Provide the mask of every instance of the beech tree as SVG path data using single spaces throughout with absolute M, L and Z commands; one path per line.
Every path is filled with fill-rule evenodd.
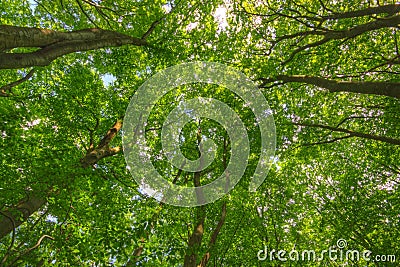
M 6 0 L 0 4 L 0 116 L 1 120 L 0 215 L 0 266 L 265 266 L 333 266 L 345 264 L 353 266 L 397 266 L 399 260 L 400 158 L 400 60 L 399 45 L 400 5 L 394 1 L 210 1 L 206 2 L 192 1 L 24 0 L 19 2 Z M 213 98 L 225 103 L 237 114 L 245 126 L 249 137 L 250 154 L 244 175 L 235 188 L 219 200 L 203 206 L 186 208 L 171 206 L 146 195 L 130 174 L 123 156 L 122 139 L 125 112 L 133 95 L 143 83 L 156 73 L 174 65 L 193 61 L 219 62 L 237 69 L 255 82 L 269 103 L 275 120 L 277 141 L 273 163 L 266 179 L 256 192 L 249 192 L 248 188 L 261 154 L 261 130 L 251 109 L 238 95 L 221 86 L 193 84 L 177 87 L 158 101 L 147 122 L 146 139 L 152 154 L 152 163 L 160 174 L 175 185 L 200 187 L 209 183 L 224 173 L 231 158 L 231 141 L 226 130 L 217 122 L 206 118 L 190 121 L 182 130 L 181 152 L 191 161 L 200 158 L 200 139 L 211 139 L 217 146 L 215 160 L 205 170 L 190 172 L 172 165 L 161 147 L 161 130 L 168 115 L 184 100 L 200 97 Z M 338 247 L 338 240 L 346 240 L 346 250 L 372 251 L 370 263 L 365 260 L 323 258 L 317 261 L 278 261 L 278 251 L 320 251 Z M 268 256 L 264 261 L 258 257 L 260 250 Z

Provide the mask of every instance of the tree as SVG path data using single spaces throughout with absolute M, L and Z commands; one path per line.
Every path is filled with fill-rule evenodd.
M 0 227 L 0 266 L 44 266 L 57 264 L 61 266 L 259 266 L 265 264 L 256 257 L 260 250 L 276 251 L 274 260 L 267 259 L 269 267 L 285 265 L 276 259 L 278 250 L 323 250 L 336 245 L 337 239 L 346 239 L 348 249 L 371 250 L 374 255 L 398 255 L 400 235 L 399 231 L 400 135 L 399 121 L 400 71 L 399 41 L 400 5 L 394 2 L 261 1 L 152 1 L 37 0 L 33 1 L 3 1 L 0 5 L 1 138 Z M 195 84 L 177 87 L 158 101 L 148 120 L 146 135 L 156 170 L 172 183 L 187 186 L 205 185 L 222 174 L 231 158 L 231 142 L 225 129 L 215 121 L 205 118 L 187 123 L 182 131 L 181 151 L 190 160 L 199 158 L 199 139 L 211 139 L 217 144 L 216 157 L 206 169 L 194 173 L 171 165 L 161 146 L 161 129 L 168 115 L 182 101 L 200 96 L 214 98 L 226 103 L 237 113 L 247 130 L 250 142 L 250 156 L 244 176 L 231 192 L 216 202 L 199 207 L 183 208 L 166 205 L 143 195 L 143 189 L 132 179 L 122 154 L 122 129 L 125 111 L 134 92 L 151 76 L 167 67 L 193 60 L 220 62 L 235 67 L 259 84 L 272 109 L 277 129 L 277 147 L 273 165 L 264 183 L 256 192 L 248 192 L 248 186 L 260 157 L 261 131 L 251 110 L 239 96 L 220 86 Z M 325 258 L 319 262 L 300 262 L 306 266 L 346 264 L 369 264 L 364 261 L 342 261 Z M 396 266 L 396 262 L 388 261 L 376 266 Z

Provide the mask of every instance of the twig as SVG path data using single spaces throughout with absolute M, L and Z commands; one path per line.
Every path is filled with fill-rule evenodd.
M 76 2 L 78 5 L 83 14 L 87 17 L 92 24 L 97 28 L 99 28 L 99 27 L 92 19 L 87 13 L 84 9 L 82 5 L 79 0 L 76 0 Z

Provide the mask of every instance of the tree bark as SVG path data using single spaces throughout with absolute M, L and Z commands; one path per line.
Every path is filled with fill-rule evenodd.
M 225 223 L 226 213 L 226 202 L 224 202 L 222 206 L 222 210 L 220 219 L 217 225 L 212 234 L 211 238 L 209 242 L 209 248 L 208 250 L 203 256 L 199 266 L 197 267 L 206 267 L 211 256 L 211 252 L 210 251 L 215 244 L 218 236 L 221 230 L 224 223 Z
M 204 225 L 206 213 L 205 210 L 205 206 L 199 206 L 201 207 L 197 207 L 197 222 L 192 234 L 189 238 L 188 244 L 188 248 L 184 258 L 184 267 L 196 267 L 197 265 L 197 259 L 198 255 L 197 252 L 201 244 L 204 232 Z
M 44 198 L 36 196 L 32 194 L 29 194 L 28 198 L 20 201 L 14 208 L 10 208 L 0 213 L 4 216 L 0 216 L 0 240 L 11 232 L 20 225 L 27 220 L 27 218 L 42 207 L 46 202 Z
M 352 136 L 356 137 L 359 137 L 383 142 L 396 145 L 400 145 L 400 139 L 390 138 L 391 137 L 378 136 L 370 134 L 362 133 L 349 130 L 341 128 L 324 125 L 316 124 L 296 123 L 293 125 L 297 125 L 309 127 L 313 127 L 325 129 L 337 132 L 340 132 L 349 134 L 349 136 L 345 138 L 352 137 Z
M 135 266 L 137 261 L 138 261 L 140 256 L 142 253 L 144 249 L 144 244 L 143 246 L 144 240 L 144 238 L 141 238 L 140 242 L 142 243 L 139 247 L 135 249 L 132 255 L 132 256 L 125 265 L 125 267 L 128 267 Z
M 13 229 L 19 226 L 26 221 L 28 217 L 38 210 L 46 203 L 46 199 L 42 197 L 35 196 L 34 194 L 30 194 L 28 199 L 21 200 L 15 207 L 6 210 L 0 213 L 0 240 L 7 235 L 13 231 Z M 122 121 L 117 119 L 117 122 L 111 127 L 95 149 L 89 150 L 87 154 L 80 160 L 83 168 L 85 168 L 93 165 L 103 158 L 117 154 L 121 151 L 120 147 L 109 147 L 109 144 L 113 138 L 117 135 L 118 131 L 122 128 Z
M 389 27 L 397 27 L 400 23 L 400 15 L 394 15 L 396 16 L 387 17 L 375 20 L 376 21 L 369 22 L 364 24 L 358 25 L 350 29 L 341 31 L 332 31 L 326 32 L 324 39 L 329 40 L 348 38 L 353 38 L 363 33 Z
M 5 97 L 7 97 L 11 95 L 12 93 L 12 88 L 30 79 L 33 75 L 35 70 L 33 69 L 32 69 L 22 78 L 18 80 L 3 86 L 0 89 L 0 96 Z
M 109 147 L 109 143 L 113 140 L 122 127 L 122 122 L 121 120 L 117 120 L 115 124 L 107 131 L 107 133 L 99 143 L 96 148 L 92 149 L 90 149 L 84 157 L 80 160 L 82 167 L 86 168 L 93 165 L 103 158 L 115 155 L 122 151 L 121 147 Z
M 188 240 L 188 248 L 185 254 L 184 261 L 184 267 L 196 267 L 197 265 L 198 251 L 201 245 L 202 240 L 204 232 L 204 224 L 206 215 L 206 211 L 205 206 L 197 206 L 197 221 L 192 233 Z M 198 203 L 205 203 L 204 195 L 202 191 L 200 177 L 201 179 L 201 171 L 194 173 L 193 177 L 194 185 L 196 188 L 196 194 Z M 202 137 L 201 133 L 202 129 L 199 126 L 197 133 L 197 141 L 199 148 L 199 152 L 202 151 L 202 147 L 201 143 Z M 203 163 L 200 159 L 200 169 L 202 169 Z
M 364 82 L 358 81 L 341 81 L 331 80 L 319 77 L 314 76 L 298 75 L 291 76 L 285 75 L 279 75 L 272 79 L 262 79 L 265 83 L 274 81 L 278 80 L 286 83 L 289 82 L 297 82 L 304 83 L 317 86 L 329 90 L 329 92 L 350 92 L 354 93 L 367 94 L 388 96 L 396 98 L 400 98 L 400 83 L 394 82 L 378 82 L 368 81 Z
M 336 19 L 353 18 L 371 15 L 386 13 L 386 14 L 391 15 L 395 14 L 399 12 L 400 12 L 400 4 L 390 4 L 386 5 L 382 5 L 374 7 L 370 7 L 360 10 L 350 11 L 342 13 L 335 13 L 331 15 L 328 15 L 322 16 L 322 19 Z
M 319 46 L 324 44 L 333 40 L 349 39 L 354 38 L 364 33 L 377 30 L 384 28 L 390 28 L 392 27 L 397 28 L 400 23 L 400 15 L 393 15 L 395 16 L 386 17 L 362 24 L 356 26 L 345 30 L 309 30 L 293 34 L 285 35 L 278 37 L 276 41 L 274 41 L 275 44 L 283 40 L 293 39 L 296 36 L 314 36 L 318 35 L 323 37 L 321 40 L 310 43 L 299 47 L 292 52 L 289 56 L 282 64 L 284 65 L 291 61 L 295 56 L 297 54 L 307 49 Z
M 23 68 L 35 66 L 47 66 L 57 58 L 70 53 L 81 51 L 85 51 L 107 47 L 116 47 L 129 44 L 131 45 L 142 46 L 147 44 L 146 40 L 129 36 L 118 32 L 96 28 L 80 30 L 68 32 L 62 32 L 36 28 L 11 26 L 9 25 L 0 25 L 0 69 L 10 69 Z M 20 48 L 22 47 L 38 48 L 38 50 L 28 53 L 8 53 L 5 51 L 15 48 Z

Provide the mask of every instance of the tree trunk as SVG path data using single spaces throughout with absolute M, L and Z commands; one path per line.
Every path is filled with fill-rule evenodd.
M 212 249 L 216 242 L 218 236 L 221 230 L 224 223 L 225 223 L 226 213 L 226 202 L 224 202 L 222 206 L 222 210 L 220 219 L 215 229 L 214 229 L 213 233 L 209 242 L 209 248 L 208 250 L 203 256 L 199 266 L 197 267 L 206 267 L 211 256 L 211 254 L 210 250 Z
M 196 267 L 197 265 L 197 259 L 198 255 L 197 251 L 199 250 L 202 240 L 204 232 L 204 223 L 206 214 L 205 210 L 205 206 L 199 206 L 201 207 L 197 207 L 197 223 L 194 229 L 192 234 L 189 239 L 188 243 L 188 247 L 184 260 L 184 267 Z
M 32 194 L 29 194 L 28 198 L 21 201 L 13 208 L 8 209 L 0 213 L 0 229 L 0 240 L 11 232 L 16 228 L 26 221 L 28 217 L 41 208 L 46 202 L 44 198 L 36 196 Z

